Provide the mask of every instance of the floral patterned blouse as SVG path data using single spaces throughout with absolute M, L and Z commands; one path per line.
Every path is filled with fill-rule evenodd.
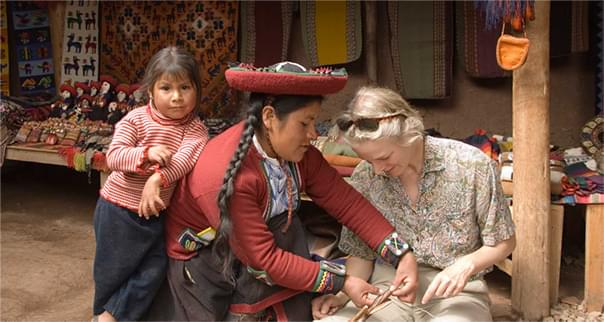
M 483 245 L 492 246 L 513 236 L 515 229 L 507 203 L 504 198 L 499 180 L 496 163 L 477 148 L 458 141 L 426 136 L 423 171 L 419 184 L 417 204 L 413 207 L 403 187 L 397 178 L 375 175 L 371 164 L 365 161 L 358 165 L 348 182 L 367 198 L 392 224 L 413 249 L 418 263 L 429 265 L 436 268 L 443 269 L 454 263 L 457 258 L 475 251 Z M 341 250 L 351 255 L 374 261 L 377 255 L 355 235 L 344 226 L 339 246 Z M 493 269 L 491 267 L 473 277 L 481 276 Z

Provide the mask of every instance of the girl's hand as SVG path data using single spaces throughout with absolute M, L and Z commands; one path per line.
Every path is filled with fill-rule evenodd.
M 142 193 L 138 211 L 139 216 L 144 217 L 148 220 L 152 215 L 159 216 L 160 211 L 166 208 L 164 203 L 160 196 L 161 181 L 161 177 L 159 173 L 154 173 L 146 182 Z
M 380 289 L 370 284 L 366 281 L 360 278 L 356 277 L 352 275 L 347 275 L 345 281 L 344 286 L 342 290 L 346 295 L 348 295 L 355 305 L 360 308 L 366 305 L 371 305 L 373 301 L 367 296 L 370 294 L 378 295 L 380 293 Z
M 391 286 L 394 291 L 391 295 L 397 296 L 401 301 L 409 303 L 415 303 L 416 293 L 418 285 L 418 276 L 416 258 L 412 252 L 408 252 L 402 256 L 397 267 L 396 274 Z
M 475 266 L 468 256 L 460 258 L 453 264 L 437 274 L 428 287 L 422 299 L 422 304 L 426 304 L 435 296 L 447 298 L 459 294 L 464 288 L 469 278 L 473 273 Z
M 311 304 L 313 317 L 316 320 L 318 320 L 333 314 L 341 308 L 350 300 L 346 294 L 340 292 L 336 295 L 330 294 L 323 295 L 316 298 L 312 300 Z
M 149 148 L 147 157 L 151 164 L 152 163 L 157 163 L 162 167 L 164 167 L 168 165 L 172 156 L 172 153 L 166 146 L 162 145 L 158 145 L 150 148 Z

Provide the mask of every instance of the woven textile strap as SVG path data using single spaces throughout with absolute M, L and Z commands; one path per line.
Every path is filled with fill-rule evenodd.
M 386 237 L 382 243 L 378 246 L 377 251 L 378 255 L 386 262 L 390 264 L 394 267 L 397 267 L 401 257 L 408 252 L 412 250 L 410 246 L 400 238 L 397 232 L 393 232 L 393 233 Z

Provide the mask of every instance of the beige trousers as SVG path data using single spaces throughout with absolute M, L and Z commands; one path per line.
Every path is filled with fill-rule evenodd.
M 452 298 L 434 298 L 428 303 L 423 306 L 420 302 L 430 283 L 440 270 L 423 265 L 418 265 L 419 285 L 418 285 L 416 301 L 414 305 L 402 302 L 397 298 L 391 297 L 388 305 L 376 312 L 368 318 L 367 322 L 388 321 L 451 321 L 455 322 L 492 321 L 490 310 L 490 301 L 486 282 L 482 279 L 468 282 L 462 292 Z M 385 291 L 395 276 L 395 271 L 391 266 L 376 264 L 370 282 Z M 358 312 L 358 308 L 349 300 L 346 306 L 331 316 L 320 321 L 348 321 Z

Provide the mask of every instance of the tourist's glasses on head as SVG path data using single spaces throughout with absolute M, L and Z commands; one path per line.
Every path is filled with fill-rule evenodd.
M 382 117 L 372 118 L 363 118 L 353 119 L 348 116 L 343 116 L 336 120 L 338 127 L 341 131 L 346 131 L 353 125 L 360 130 L 365 131 L 376 131 L 379 127 L 381 121 L 382 121 L 404 116 L 402 112 L 399 112 L 394 114 Z

